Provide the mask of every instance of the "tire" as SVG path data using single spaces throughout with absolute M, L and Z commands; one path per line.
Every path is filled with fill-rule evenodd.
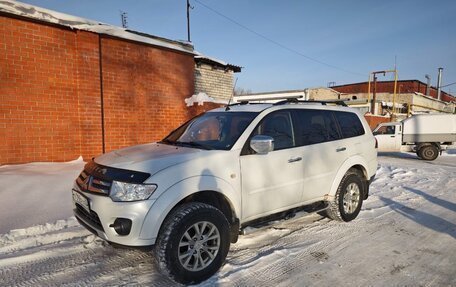
M 361 209 L 365 191 L 364 183 L 363 178 L 359 171 L 351 169 L 345 174 L 340 183 L 335 195 L 334 200 L 329 202 L 329 206 L 326 211 L 326 215 L 330 218 L 334 220 L 343 221 L 347 222 L 352 220 L 356 218 L 359 213 Z
M 210 205 L 202 203 L 195 202 L 184 204 L 172 211 L 164 222 L 159 234 L 154 250 L 155 259 L 160 272 L 179 283 L 186 284 L 198 283 L 205 280 L 215 274 L 223 264 L 227 255 L 230 245 L 229 224 L 225 216 L 221 211 Z M 197 236 L 199 230 L 200 236 Z
M 416 154 L 421 160 L 422 158 L 420 151 L 422 150 L 418 150 L 417 152 L 416 150 Z
M 431 160 L 429 161 L 435 160 L 438 156 L 439 152 L 438 148 L 434 145 L 428 145 L 421 147 L 418 153 L 419 153 L 419 157 L 425 160 Z

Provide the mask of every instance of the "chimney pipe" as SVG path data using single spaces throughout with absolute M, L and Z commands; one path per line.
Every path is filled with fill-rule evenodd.
M 441 94 L 442 74 L 443 68 L 438 68 L 438 72 L 437 87 L 437 99 L 440 100 L 441 100 Z
M 425 77 L 427 80 L 426 92 L 426 96 L 430 96 L 430 92 L 431 80 L 430 75 L 426 74 Z

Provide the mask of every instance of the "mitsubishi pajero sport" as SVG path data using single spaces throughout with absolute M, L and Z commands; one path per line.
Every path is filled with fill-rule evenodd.
M 326 103 L 293 101 L 288 100 L 273 104 L 238 104 L 209 111 L 190 120 L 172 132 L 160 142 L 129 147 L 101 155 L 88 162 L 77 179 L 73 189 L 74 213 L 81 224 L 104 240 L 116 244 L 130 246 L 152 246 L 159 270 L 179 283 L 195 283 L 209 278 L 223 265 L 231 242 L 236 242 L 241 229 L 254 221 L 300 207 L 323 203 L 327 216 L 335 220 L 350 221 L 357 217 L 363 202 L 368 196 L 369 185 L 377 170 L 377 157 L 376 142 L 366 121 L 355 109 Z

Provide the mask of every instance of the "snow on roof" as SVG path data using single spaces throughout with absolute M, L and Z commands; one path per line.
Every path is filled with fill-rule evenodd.
M 207 64 L 217 65 L 222 67 L 231 69 L 235 72 L 240 72 L 242 67 L 235 65 L 233 65 L 215 58 L 211 57 L 209 57 L 200 53 L 201 52 L 194 51 L 195 55 L 194 57 L 197 62 L 199 61 L 209 63 Z
M 174 50 L 193 54 L 193 45 L 187 42 L 175 41 L 143 33 L 133 31 L 120 27 L 66 14 L 51 10 L 11 0 L 0 0 L 0 12 L 14 15 L 49 23 L 65 26 L 74 29 L 88 31 L 100 34 L 108 35 L 133 41 L 166 48 Z

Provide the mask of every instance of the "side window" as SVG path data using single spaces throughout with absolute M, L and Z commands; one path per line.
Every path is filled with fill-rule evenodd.
M 255 130 L 253 134 L 256 135 L 258 134 L 270 136 L 274 139 L 274 150 L 278 150 L 293 147 L 295 146 L 290 112 L 286 111 L 279 111 L 267 115 Z
M 335 115 L 340 127 L 343 138 L 347 138 L 359 136 L 365 134 L 364 128 L 358 117 L 355 113 L 345 112 L 335 112 Z
M 394 135 L 395 133 L 395 126 L 381 126 L 376 132 L 376 134 L 390 134 Z
M 302 146 L 315 144 L 330 141 L 337 140 L 341 138 L 335 121 L 331 111 L 321 110 L 302 109 L 293 111 L 296 118 L 295 131 L 296 129 L 296 141 L 297 145 Z

